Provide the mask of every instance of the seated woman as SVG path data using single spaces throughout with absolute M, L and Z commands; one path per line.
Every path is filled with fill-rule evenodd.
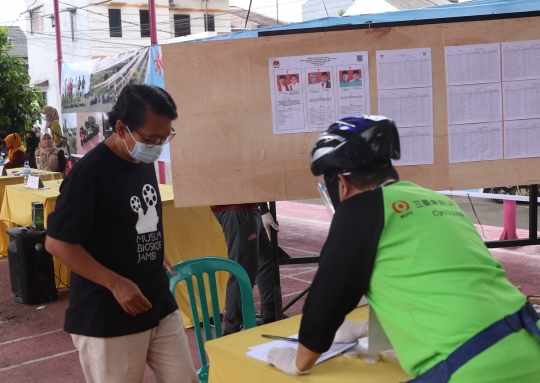
M 22 142 L 20 137 L 17 133 L 13 133 L 8 135 L 5 139 L 6 144 L 9 151 L 5 159 L 5 168 L 15 168 L 22 167 L 24 163 L 23 158 L 25 151 L 24 147 L 22 146 Z
M 38 164 L 40 169 L 50 171 L 64 173 L 66 166 L 66 158 L 63 150 L 56 147 L 54 143 L 53 138 L 49 130 L 45 130 L 43 134 L 37 150 L 36 151 L 36 158 L 39 158 L 39 162 Z
M 39 141 L 36 134 L 33 130 L 29 130 L 25 132 L 26 150 L 23 157 L 22 163 L 28 161 L 30 167 L 35 169 L 37 167 L 35 153 L 37 148 L 39 144 Z

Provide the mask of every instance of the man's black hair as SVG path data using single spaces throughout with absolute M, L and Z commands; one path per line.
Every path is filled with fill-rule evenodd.
M 176 104 L 168 92 L 163 89 L 153 85 L 145 84 L 135 84 L 125 86 L 122 90 L 116 103 L 108 115 L 110 125 L 115 132 L 118 119 L 128 126 L 132 132 L 143 126 L 146 120 L 148 110 L 160 116 L 167 116 L 174 120 L 178 117 Z
M 4 131 L 0 131 L 0 138 L 5 139 L 7 137 L 7 133 Z
M 355 187 L 361 190 L 364 190 L 368 188 L 374 188 L 380 185 L 389 179 L 394 179 L 395 181 L 399 181 L 399 175 L 389 160 L 376 160 L 372 165 L 362 168 L 350 171 L 351 174 L 345 176 Z

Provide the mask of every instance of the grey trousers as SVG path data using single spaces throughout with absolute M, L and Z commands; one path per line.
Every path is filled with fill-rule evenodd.
M 272 251 L 270 242 L 263 226 L 259 212 L 250 210 L 231 210 L 213 213 L 223 229 L 228 250 L 228 258 L 238 263 L 246 270 L 252 286 L 257 282 L 261 298 L 261 310 L 264 318 L 275 318 L 274 292 L 273 287 Z M 226 295 L 226 312 L 224 316 L 225 331 L 232 333 L 240 331 L 243 324 L 240 290 L 236 278 L 230 276 L 227 284 Z

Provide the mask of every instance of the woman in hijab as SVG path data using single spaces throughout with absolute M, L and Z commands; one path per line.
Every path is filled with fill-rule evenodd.
M 23 164 L 28 161 L 30 168 L 37 168 L 36 159 L 35 153 L 39 143 L 36 133 L 32 130 L 28 130 L 25 134 L 26 150 L 23 157 Z
M 51 130 L 54 143 L 57 147 L 61 147 L 64 139 L 59 122 L 59 116 L 57 111 L 54 107 L 48 106 L 43 109 L 44 118 L 46 122 L 45 128 Z
M 38 165 L 40 165 L 40 169 L 50 171 L 64 173 L 66 166 L 66 160 L 64 152 L 62 149 L 56 147 L 53 140 L 52 134 L 46 129 L 42 136 L 39 147 L 36 151 L 36 157 L 38 160 Z
M 20 137 L 17 133 L 13 133 L 8 135 L 5 139 L 6 145 L 9 151 L 5 159 L 6 162 L 4 166 L 6 168 L 15 168 L 23 166 L 23 158 L 25 151 L 24 147 L 22 146 L 22 142 Z

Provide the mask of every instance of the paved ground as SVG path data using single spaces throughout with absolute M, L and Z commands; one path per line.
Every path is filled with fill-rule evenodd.
M 14 382 L 23 383 L 30 382 L 43 383 L 62 382 L 73 383 L 84 382 L 78 359 L 69 335 L 62 331 L 63 316 L 68 300 L 68 293 L 61 293 L 57 301 L 34 305 L 22 305 L 13 301 L 10 292 L 8 263 L 6 258 L 0 258 L 0 382 Z M 279 202 L 277 206 L 280 229 L 280 244 L 292 257 L 316 255 L 319 253 L 328 231 L 330 219 L 325 208 L 317 200 L 306 203 Z M 531 246 L 508 249 L 492 249 L 493 256 L 500 260 L 507 272 L 508 278 L 516 285 L 520 286 L 525 294 L 540 293 L 538 278 L 540 271 L 540 246 Z M 280 270 L 284 305 L 293 299 L 297 293 L 308 287 L 316 271 L 316 264 L 282 266 Z M 498 239 L 502 230 L 502 205 L 486 200 L 472 200 L 483 227 L 483 235 L 486 240 Z M 518 205 L 518 227 L 523 229 L 527 227 L 527 206 Z M 300 314 L 304 299 L 302 299 L 285 312 L 289 315 Z M 193 330 L 187 330 L 195 363 L 198 364 Z M 155 382 L 152 372 L 147 367 L 144 383 Z M 467 211 L 468 199 L 460 197 L 455 199 Z M 522 230 L 517 230 L 521 238 L 528 234 Z M 256 287 L 254 292 L 258 310 L 258 295 Z

